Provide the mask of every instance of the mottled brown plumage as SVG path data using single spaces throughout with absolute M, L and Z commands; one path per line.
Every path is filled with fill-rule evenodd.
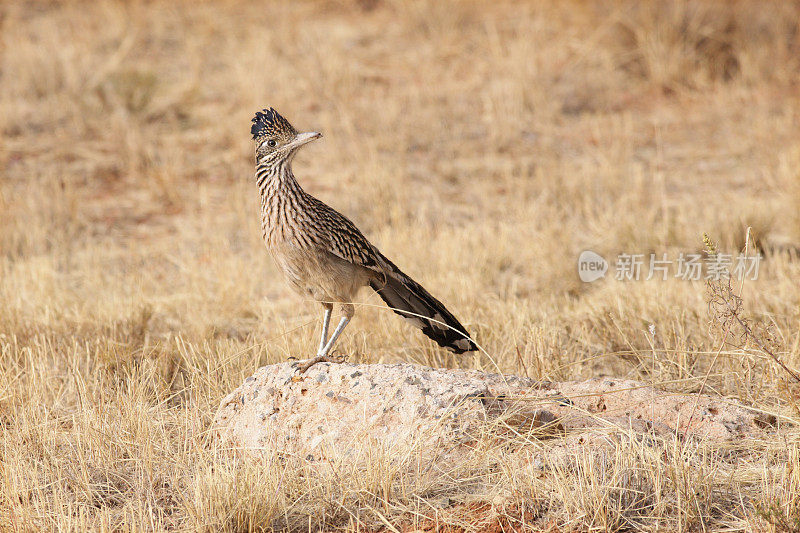
M 458 353 L 475 350 L 476 346 L 458 320 L 437 300 L 422 287 L 403 273 L 371 244 L 350 220 L 303 190 L 294 177 L 291 166 L 294 155 L 301 146 L 320 137 L 319 133 L 298 133 L 285 118 L 271 108 L 255 114 L 251 130 L 256 146 L 256 181 L 261 198 L 262 232 L 268 249 L 291 286 L 303 296 L 309 296 L 322 304 L 325 309 L 322 337 L 317 356 L 301 364 L 299 369 L 304 370 L 317 362 L 328 361 L 331 348 L 354 313 L 353 299 L 363 286 L 371 286 L 391 308 L 440 345 Z M 343 318 L 331 336 L 327 338 L 330 315 L 334 304 L 340 304 Z

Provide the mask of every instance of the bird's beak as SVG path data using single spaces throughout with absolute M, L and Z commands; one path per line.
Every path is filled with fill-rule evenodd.
M 305 132 L 303 133 L 299 133 L 293 141 L 286 146 L 288 148 L 295 148 L 306 144 L 323 136 L 318 132 Z

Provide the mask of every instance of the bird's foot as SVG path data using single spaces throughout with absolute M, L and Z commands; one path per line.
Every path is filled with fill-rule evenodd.
M 300 375 L 304 373 L 311 367 L 316 364 L 321 362 L 338 363 L 342 363 L 347 361 L 347 355 L 341 354 L 334 353 L 330 354 L 321 354 L 309 359 L 293 363 L 292 367 L 299 371 Z

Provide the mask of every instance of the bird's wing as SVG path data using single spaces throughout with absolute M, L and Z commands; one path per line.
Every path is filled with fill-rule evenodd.
M 389 262 L 349 219 L 321 201 L 314 199 L 318 203 L 315 216 L 320 220 L 321 226 L 333 229 L 326 232 L 327 250 L 336 256 L 353 264 L 361 266 L 373 271 L 381 277 L 385 278 Z

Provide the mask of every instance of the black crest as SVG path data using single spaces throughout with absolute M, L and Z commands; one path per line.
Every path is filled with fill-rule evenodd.
M 257 112 L 252 120 L 251 133 L 254 139 L 269 135 L 275 135 L 296 134 L 296 130 L 293 127 L 287 120 L 271 107 L 269 109 L 265 109 L 261 112 Z

